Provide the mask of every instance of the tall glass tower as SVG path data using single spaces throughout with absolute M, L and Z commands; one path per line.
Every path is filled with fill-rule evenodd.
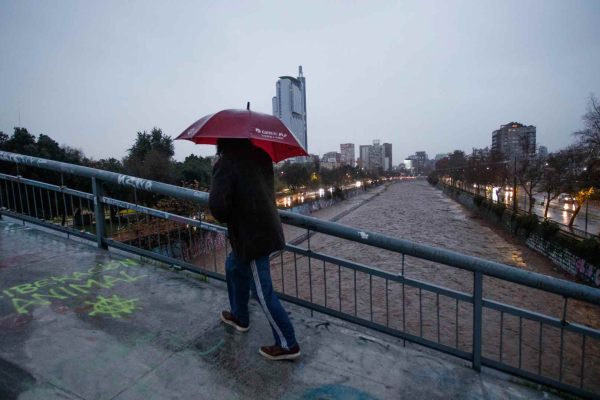
M 273 115 L 279 118 L 292 132 L 296 137 L 301 145 L 308 151 L 307 144 L 307 124 L 306 101 L 306 82 L 302 70 L 302 66 L 299 66 L 299 76 L 295 78 L 290 76 L 281 76 L 276 84 L 276 95 L 272 98 L 273 111 Z

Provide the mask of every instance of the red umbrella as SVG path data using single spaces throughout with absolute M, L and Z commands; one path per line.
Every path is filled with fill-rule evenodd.
M 216 144 L 219 138 L 243 138 L 248 139 L 255 145 L 266 151 L 275 163 L 285 159 L 296 156 L 308 156 L 308 154 L 290 130 L 277 117 L 248 110 L 230 109 L 205 116 L 194 123 L 175 139 L 186 139 L 198 144 Z

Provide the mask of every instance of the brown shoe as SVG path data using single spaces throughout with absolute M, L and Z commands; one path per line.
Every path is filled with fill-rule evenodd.
M 221 320 L 226 324 L 231 326 L 236 329 L 236 330 L 241 332 L 245 332 L 249 330 L 249 324 L 245 325 L 242 324 L 238 319 L 234 317 L 232 313 L 228 311 L 222 311 L 221 314 Z
M 259 353 L 268 359 L 273 360 L 290 360 L 298 358 L 300 355 L 300 348 L 298 344 L 289 349 L 286 349 L 282 347 L 277 345 L 269 346 L 264 346 L 259 349 Z

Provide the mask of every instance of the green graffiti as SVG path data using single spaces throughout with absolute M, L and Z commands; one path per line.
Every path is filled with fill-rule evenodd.
M 121 318 L 122 315 L 133 313 L 136 309 L 136 303 L 139 299 L 125 299 L 113 294 L 111 298 L 106 298 L 102 296 L 98 296 L 95 302 L 85 302 L 85 303 L 93 306 L 93 311 L 89 313 L 90 316 L 94 316 L 98 314 L 109 314 L 114 318 Z
M 207 350 L 197 353 L 201 356 L 207 356 L 213 353 L 217 350 L 224 345 L 225 342 L 223 338 L 221 338 L 216 344 Z
M 58 276 L 54 276 L 36 281 L 32 283 L 26 283 L 14 286 L 3 290 L 3 293 L 10 297 L 14 297 L 17 295 L 21 295 L 35 293 L 38 289 L 50 286 L 56 286 L 71 282 L 78 282 L 84 279 L 92 278 L 100 272 L 105 272 L 115 270 L 122 267 L 140 266 L 136 261 L 129 259 L 123 260 L 114 260 L 104 263 L 100 263 L 91 268 L 86 272 L 82 272 L 78 271 L 74 272 L 70 275 Z
M 20 314 L 27 314 L 31 309 L 41 306 L 50 305 L 52 300 L 65 300 L 87 294 L 97 289 L 109 289 L 118 284 L 124 284 L 134 282 L 148 275 L 132 275 L 125 270 L 115 271 L 122 267 L 138 266 L 139 264 L 133 260 L 115 260 L 105 263 L 97 264 L 86 272 L 75 272 L 70 275 L 46 278 L 30 283 L 25 283 L 2 290 L 9 298 L 16 312 Z M 99 273 L 110 271 L 113 273 L 100 275 Z

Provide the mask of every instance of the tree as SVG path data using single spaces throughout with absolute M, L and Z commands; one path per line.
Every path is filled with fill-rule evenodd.
M 301 186 L 308 184 L 312 171 L 304 164 L 296 163 L 292 163 L 286 162 L 281 169 L 280 174 L 281 180 L 285 182 L 288 187 L 292 190 L 296 190 Z
M 507 163 L 502 153 L 496 151 L 492 151 L 489 156 L 488 161 L 489 170 L 488 171 L 488 178 L 492 184 L 503 187 L 506 183 L 509 176 L 508 168 L 507 167 Z
M 597 159 L 600 158 L 600 103 L 593 93 L 591 94 L 588 103 L 587 111 L 582 118 L 584 125 L 584 129 L 574 133 L 580 145 L 589 152 L 590 157 Z
M 465 175 L 464 170 L 465 170 L 467 162 L 464 151 L 456 150 L 447 156 L 437 161 L 435 165 L 435 169 L 440 176 L 446 176 L 450 177 L 451 181 L 451 185 L 456 186 L 458 180 L 462 181 Z
M 188 183 L 196 181 L 199 187 L 209 188 L 212 168 L 211 159 L 207 157 L 205 158 L 198 156 L 192 154 L 185 158 L 184 162 L 176 164 L 178 179 Z
M 37 156 L 37 149 L 36 140 L 35 136 L 29 133 L 26 128 L 19 127 L 15 127 L 14 132 L 11 138 L 7 140 L 5 144 L 6 148 L 6 151 L 33 156 Z
M 516 171 L 516 177 L 519 184 L 527 194 L 529 201 L 528 213 L 531 215 L 535 201 L 534 194 L 538 193 L 538 184 L 542 181 L 544 174 L 545 159 L 541 157 L 534 157 L 521 160 Z
M 68 146 L 62 147 L 63 153 L 62 157 L 64 162 L 80 165 L 85 162 L 85 156 L 82 150 Z
M 584 177 L 590 187 L 600 188 L 600 102 L 592 93 L 588 99 L 587 111 L 582 118 L 584 126 L 583 130 L 574 133 L 578 141 L 579 151 L 587 155 Z
M 5 146 L 9 139 L 8 135 L 6 134 L 2 131 L 0 131 L 0 150 L 5 150 Z
M 569 227 L 571 228 L 582 206 L 594 192 L 593 188 L 590 183 L 586 178 L 586 166 L 587 154 L 581 151 L 580 147 L 576 146 L 571 146 L 566 149 L 561 151 L 559 156 L 563 158 L 562 172 L 563 171 L 563 178 L 562 191 L 570 194 L 574 200 L 575 208 L 568 224 Z
M 547 219 L 548 210 L 551 201 L 555 199 L 560 195 L 562 187 L 562 178 L 563 164 L 564 160 L 560 153 L 555 154 L 550 154 L 546 160 L 543 167 L 542 178 L 539 183 L 540 192 L 545 194 L 545 200 L 544 219 Z
M 160 153 L 170 158 L 174 155 L 174 147 L 172 138 L 169 136 L 164 134 L 160 128 L 154 127 L 150 133 L 146 133 L 146 131 L 141 132 L 137 132 L 137 138 L 132 147 L 128 149 L 128 158 L 143 159 L 150 150 L 156 150 Z
M 452 180 L 452 185 L 456 185 L 456 181 L 464 181 L 464 169 L 466 164 L 466 160 L 465 153 L 460 150 L 456 150 L 448 156 L 448 162 L 449 174 Z
M 50 137 L 43 134 L 39 134 L 37 142 L 37 155 L 42 158 L 64 161 L 64 150 L 60 148 L 59 144 Z
M 170 136 L 163 134 L 162 130 L 155 127 L 150 133 L 142 132 L 138 132 L 136 140 L 131 148 L 128 149 L 128 155 L 124 158 L 123 163 L 126 173 L 131 175 L 148 179 L 171 183 L 175 183 L 174 165 L 172 158 L 174 154 L 174 150 L 173 141 Z
M 469 156 L 466 164 L 465 171 L 465 180 L 470 184 L 475 184 L 476 186 L 477 195 L 481 194 L 480 193 L 480 185 L 487 183 L 485 174 L 487 170 L 485 165 L 486 161 L 484 157 L 480 154 L 474 152 L 471 156 Z
M 117 159 L 111 157 L 107 159 L 101 159 L 97 161 L 93 160 L 87 160 L 86 166 L 93 168 L 105 170 L 117 173 L 124 173 L 124 168 L 121 162 Z

